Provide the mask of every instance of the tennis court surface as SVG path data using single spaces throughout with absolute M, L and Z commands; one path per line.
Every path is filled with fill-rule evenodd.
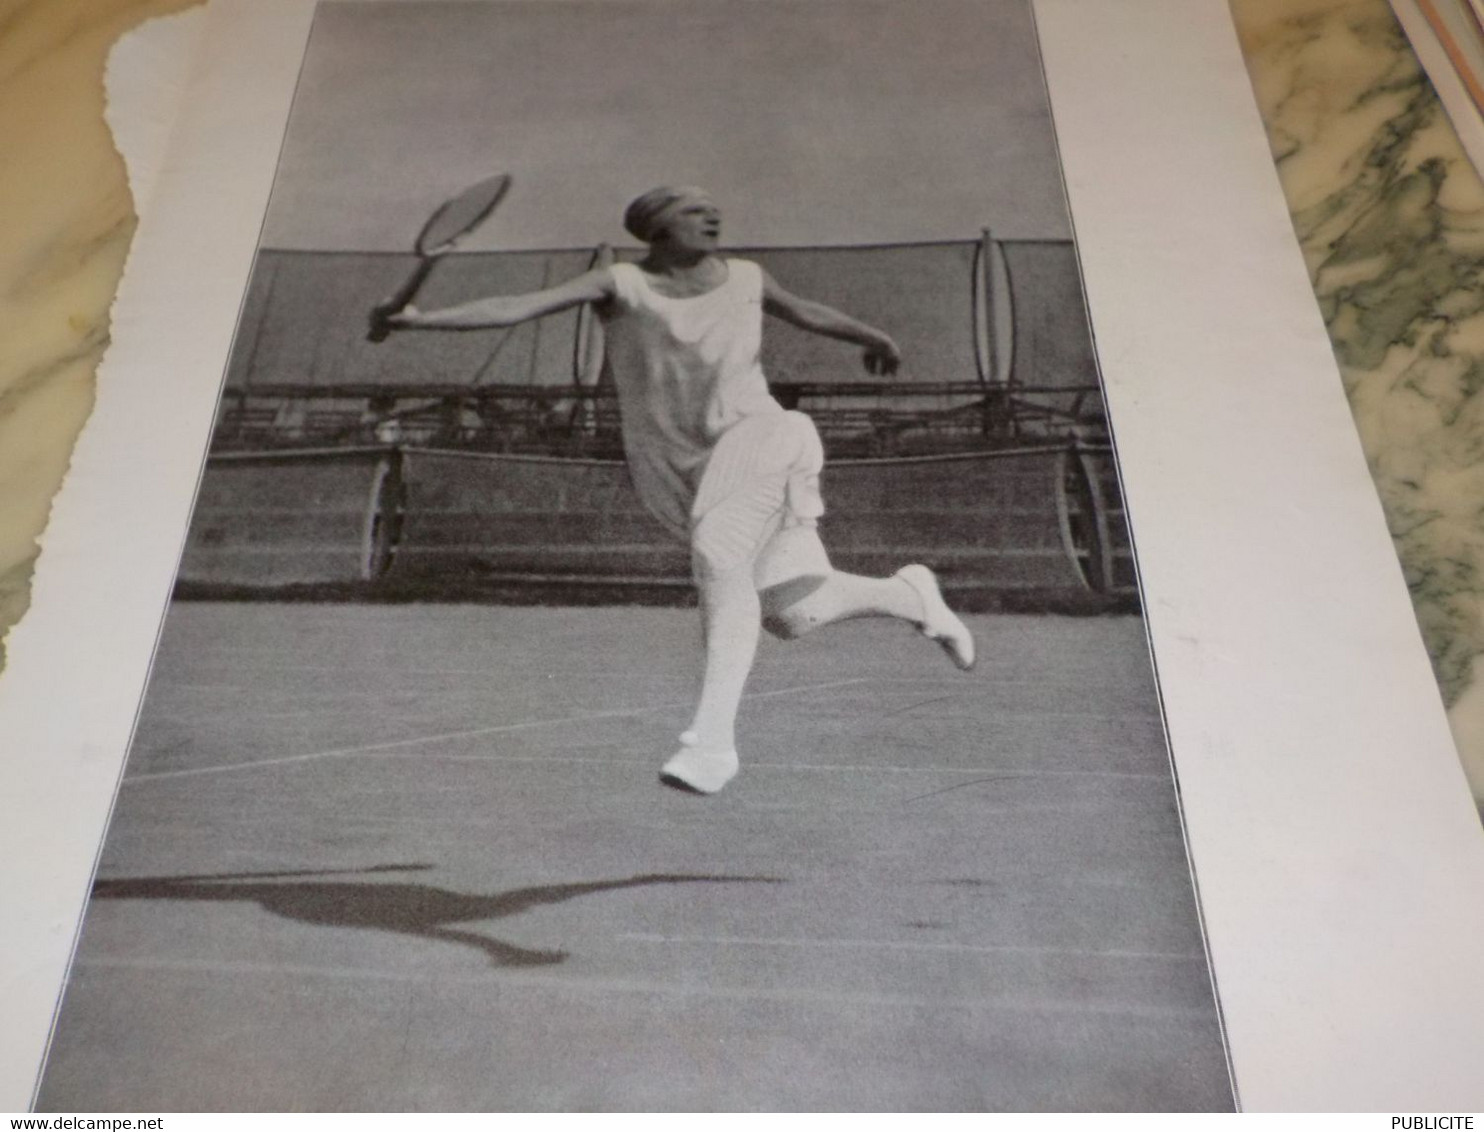
M 981 666 L 961 674 L 930 644 L 898 624 L 856 621 L 789 645 L 765 641 L 742 714 L 742 775 L 715 798 L 664 789 L 656 774 L 686 722 L 700 652 L 693 610 L 176 603 L 171 610 L 39 1100 L 42 1109 L 74 1111 L 600 1109 L 1226 1109 L 1232 1101 L 1142 629 L 1137 617 L 977 616 Z

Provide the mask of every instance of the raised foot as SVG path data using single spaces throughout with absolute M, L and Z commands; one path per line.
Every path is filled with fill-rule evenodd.
M 661 768 L 660 779 L 663 784 L 679 789 L 702 794 L 713 794 L 723 788 L 739 771 L 739 759 L 736 750 L 716 751 L 703 751 L 698 748 L 698 738 L 693 732 L 686 732 L 680 737 L 681 749 Z
M 900 569 L 896 575 L 908 584 L 920 597 L 925 612 L 920 627 L 922 633 L 939 644 L 960 669 L 967 670 L 973 667 L 976 657 L 976 649 L 974 639 L 969 629 L 949 608 L 943 598 L 934 573 L 925 565 L 913 564 Z

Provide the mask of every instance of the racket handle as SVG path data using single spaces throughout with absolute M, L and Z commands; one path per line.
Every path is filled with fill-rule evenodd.
M 397 290 L 370 313 L 370 326 L 367 336 L 369 341 L 378 343 L 385 340 L 393 328 L 388 321 L 389 316 L 401 311 L 409 304 L 428 276 L 437 261 L 436 257 L 423 257 Z

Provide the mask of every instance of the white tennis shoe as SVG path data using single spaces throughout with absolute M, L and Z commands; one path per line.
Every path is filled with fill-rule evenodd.
M 896 575 L 908 584 L 920 597 L 925 612 L 919 627 L 924 636 L 937 642 L 960 669 L 967 670 L 973 667 L 976 657 L 975 641 L 970 630 L 949 608 L 943 599 L 935 574 L 927 567 L 918 563 L 901 568 Z
M 739 758 L 735 749 L 721 752 L 704 752 L 696 749 L 700 740 L 695 733 L 687 731 L 680 736 L 681 748 L 663 767 L 660 773 L 661 781 L 668 785 L 678 786 L 704 794 L 713 794 L 720 790 L 739 772 Z

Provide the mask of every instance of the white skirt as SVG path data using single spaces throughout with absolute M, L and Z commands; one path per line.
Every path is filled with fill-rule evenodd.
M 690 509 L 690 534 L 693 568 L 698 582 L 749 566 L 760 591 L 802 577 L 823 577 L 830 572 L 829 560 L 816 529 L 824 507 L 819 485 L 824 450 L 813 421 L 802 412 L 787 411 L 746 416 L 725 431 L 710 452 Z

